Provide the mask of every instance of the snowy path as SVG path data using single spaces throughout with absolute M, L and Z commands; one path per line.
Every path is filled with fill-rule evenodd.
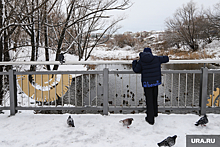
M 203 135 L 219 135 L 220 121 L 220 114 L 208 114 L 209 124 L 205 127 L 197 127 L 193 124 L 201 117 L 193 114 L 169 114 L 171 115 L 163 114 L 159 114 L 153 127 L 144 121 L 145 114 L 112 114 L 109 116 L 104 116 L 96 114 L 71 115 L 74 119 L 76 128 L 74 128 L 67 126 L 66 121 L 69 114 L 65 114 L 61 115 L 57 114 L 55 115 L 33 114 L 29 111 L 23 112 L 9 118 L 7 114 L 0 114 L 0 147 L 56 147 L 68 146 L 79 147 L 156 147 L 158 142 L 159 142 L 168 136 L 177 135 L 177 140 L 175 147 L 185 147 L 186 134 Z M 123 127 L 119 120 L 130 117 L 135 118 L 130 128 Z

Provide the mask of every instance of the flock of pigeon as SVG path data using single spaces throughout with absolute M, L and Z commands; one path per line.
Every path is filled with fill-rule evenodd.
M 177 136 L 178 135 L 173 135 L 175 136 L 170 137 L 172 136 L 169 136 L 165 139 L 162 141 L 156 144 L 160 147 L 164 146 L 166 147 L 170 147 L 174 145 L 175 145 L 176 140 Z M 207 115 L 205 115 L 199 119 L 195 124 L 195 126 L 199 126 L 199 125 L 203 126 L 207 126 L 205 125 L 209 122 L 208 121 Z M 132 123 L 132 121 L 135 119 L 131 118 L 128 118 L 118 121 L 124 125 L 122 126 L 127 126 L 128 129 L 129 127 Z M 68 126 L 73 127 L 75 127 L 73 117 L 72 119 L 70 115 L 67 119 L 67 122 Z

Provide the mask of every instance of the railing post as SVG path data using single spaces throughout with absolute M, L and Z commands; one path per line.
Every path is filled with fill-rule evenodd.
M 202 72 L 200 80 L 200 96 L 199 98 L 200 102 L 199 100 L 200 110 L 200 114 L 202 115 L 206 114 L 206 110 L 207 98 L 207 92 L 208 76 L 208 69 L 207 67 L 203 67 L 201 68 Z
M 109 74 L 108 76 L 109 72 L 108 68 L 104 68 L 103 71 L 103 88 L 104 92 L 103 97 L 103 115 L 108 115 L 109 108 L 108 105 L 109 91 Z
M 17 90 L 16 79 L 16 75 L 14 75 L 15 70 L 9 70 L 9 83 L 10 99 L 10 115 L 15 115 L 17 112 L 16 108 L 17 106 Z

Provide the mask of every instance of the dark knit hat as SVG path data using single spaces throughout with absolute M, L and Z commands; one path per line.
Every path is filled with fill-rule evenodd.
M 144 48 L 144 52 L 148 52 L 152 53 L 151 49 L 149 48 Z

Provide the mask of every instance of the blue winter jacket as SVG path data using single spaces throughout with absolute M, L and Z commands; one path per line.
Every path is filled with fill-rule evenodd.
M 169 61 L 169 57 L 167 56 L 156 56 L 152 55 L 151 51 L 149 52 L 142 52 L 139 54 L 140 58 L 140 60 L 139 61 L 135 60 L 132 63 L 132 67 L 134 72 L 137 73 L 141 73 L 141 78 L 142 86 L 145 87 L 153 87 L 161 84 L 161 64 Z

